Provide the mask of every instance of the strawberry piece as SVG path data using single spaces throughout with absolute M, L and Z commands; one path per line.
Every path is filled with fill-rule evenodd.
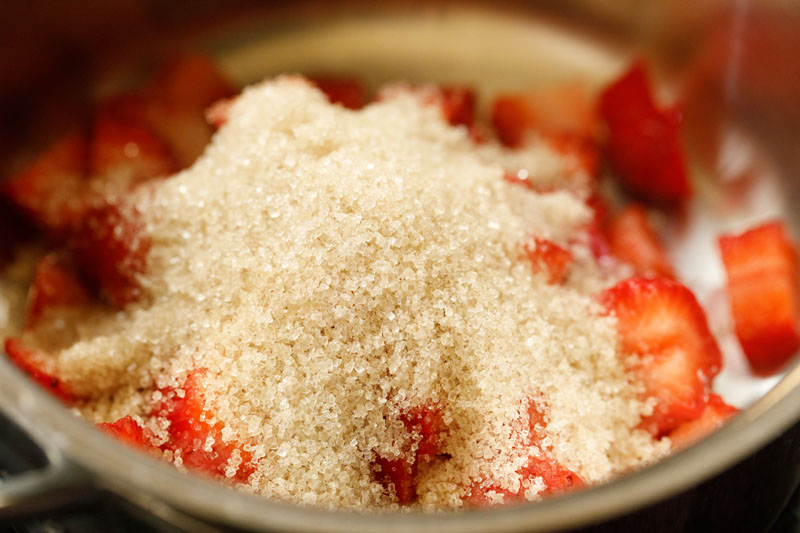
M 546 139 L 550 146 L 565 157 L 567 162 L 566 172 L 570 175 L 581 173 L 591 177 L 596 176 L 598 172 L 600 157 L 597 146 L 594 141 L 572 135 L 561 135 L 557 136 L 551 136 Z
M 97 424 L 97 427 L 116 439 L 138 448 L 148 450 L 153 450 L 157 448 L 152 444 L 153 434 L 146 428 L 140 425 L 130 416 L 126 416 L 111 423 L 103 423 Z
M 234 98 L 228 98 L 217 101 L 208 108 L 205 113 L 206 120 L 210 124 L 217 130 L 227 123 L 229 116 L 231 107 L 236 100 L 235 96 Z
M 66 307 L 78 307 L 91 303 L 91 296 L 87 289 L 77 275 L 69 258 L 62 253 L 51 252 L 40 259 L 36 266 L 33 281 L 29 290 L 26 323 L 26 328 L 33 328 L 42 317 L 49 310 Z
M 541 437 L 541 433 L 547 425 L 545 417 L 534 400 L 529 400 L 527 403 L 526 413 L 528 420 L 528 433 L 527 444 L 532 445 L 537 443 Z
M 367 102 L 367 96 L 366 89 L 361 81 L 356 78 L 328 76 L 313 76 L 308 79 L 326 95 L 330 103 L 339 104 L 346 108 L 353 110 L 357 110 L 363 108 Z
M 155 95 L 165 104 L 174 108 L 180 108 L 194 111 L 202 116 L 202 112 L 213 103 L 221 99 L 233 96 L 236 92 L 236 87 L 220 70 L 213 60 L 207 56 L 199 54 L 181 56 L 167 63 L 155 74 L 148 90 Z
M 703 311 L 691 291 L 680 283 L 666 278 L 634 278 L 624 280 L 602 294 L 601 301 L 617 318 L 622 351 L 639 359 L 634 371 L 643 382 L 647 397 L 655 400 L 654 412 L 642 420 L 642 427 L 657 437 L 664 435 L 682 423 L 699 417 L 705 407 L 713 377 L 719 372 L 722 362 L 721 353 L 710 331 Z
M 155 178 L 164 177 L 176 171 L 177 167 L 169 151 L 162 141 L 145 125 L 115 117 L 110 113 L 100 113 L 95 122 L 90 150 L 90 163 L 92 192 L 103 198 L 115 198 L 135 185 Z
M 704 410 L 699 418 L 681 424 L 668 435 L 672 443 L 672 448 L 675 450 L 684 448 L 706 436 L 722 426 L 729 419 L 739 412 L 737 408 L 725 403 L 722 398 L 712 393 Z
M 146 268 L 147 256 L 151 246 L 151 239 L 146 233 L 137 211 L 133 208 L 111 204 L 104 207 L 91 209 L 85 216 L 82 226 L 75 231 L 71 237 L 71 243 L 78 265 L 87 276 L 96 283 L 102 294 L 113 304 L 120 308 L 140 298 L 141 290 L 137 278 Z
M 206 409 L 202 390 L 199 383 L 200 370 L 188 376 L 180 392 L 173 389 L 161 389 L 163 400 L 153 409 L 153 414 L 166 418 L 169 422 L 168 432 L 169 438 L 160 449 L 179 453 L 184 466 L 190 469 L 206 473 L 222 479 L 226 478 L 234 452 L 238 450 L 241 459 L 232 478 L 239 482 L 245 482 L 255 470 L 251 453 L 242 449 L 236 443 L 223 441 L 222 436 L 223 423 L 219 422 L 213 425 L 208 421 L 212 418 Z
M 573 258 L 570 251 L 547 239 L 537 237 L 534 241 L 534 246 L 532 247 L 528 244 L 525 245 L 525 251 L 529 260 L 531 261 L 535 272 L 546 271 L 548 276 L 548 283 L 553 284 L 558 284 L 563 282 L 567 277 Z
M 11 361 L 34 380 L 47 390 L 69 405 L 76 398 L 65 382 L 55 375 L 54 362 L 35 350 L 28 348 L 20 338 L 8 337 L 5 342 L 4 347 L 6 353 Z
M 31 164 L 2 184 L 2 192 L 34 223 L 41 228 L 53 234 L 60 234 L 73 224 L 83 209 L 82 193 L 86 182 L 88 154 L 88 144 L 82 135 L 70 135 L 58 141 L 35 159 Z
M 637 61 L 618 79 L 610 84 L 602 93 L 599 105 L 600 114 L 608 125 L 607 154 L 620 179 L 631 191 L 645 199 L 655 202 L 670 203 L 678 202 L 689 197 L 691 193 L 680 132 L 681 113 L 678 108 L 660 109 L 654 100 L 643 64 Z
M 120 120 L 149 128 L 158 138 L 164 141 L 178 168 L 184 168 L 192 164 L 210 141 L 213 129 L 206 121 L 205 110 L 215 102 L 235 95 L 235 88 L 206 56 L 188 56 L 170 62 L 159 71 L 147 87 L 137 93 L 117 97 L 104 105 L 103 112 Z
M 495 493 L 503 496 L 503 504 L 527 501 L 525 495 L 526 485 L 540 477 L 546 488 L 539 494 L 544 497 L 556 495 L 582 488 L 586 485 L 578 475 L 562 466 L 558 462 L 544 454 L 528 456 L 528 463 L 516 472 L 522 477 L 520 488 L 515 492 L 502 488 L 498 484 L 474 483 L 468 492 L 467 503 L 473 506 L 484 506 L 492 504 L 493 499 L 489 493 Z
M 673 270 L 662 244 L 649 222 L 645 209 L 641 205 L 633 204 L 624 209 L 613 217 L 607 227 L 606 236 L 612 254 L 620 260 L 633 266 L 637 275 L 673 277 Z
M 571 82 L 555 86 L 531 91 L 501 95 L 493 102 L 491 120 L 500 141 L 510 147 L 521 147 L 531 133 L 554 139 L 578 139 L 587 140 L 592 138 L 596 127 L 596 115 L 587 90 L 583 83 Z
M 393 484 L 398 502 L 402 505 L 413 503 L 416 499 L 416 477 L 419 464 L 431 462 L 438 456 L 442 455 L 443 438 L 447 430 L 440 407 L 432 402 L 409 409 L 399 417 L 411 435 L 419 440 L 415 451 L 406 453 L 397 458 L 388 458 L 377 456 L 374 461 L 376 468 L 376 478 L 387 488 Z
M 798 291 L 797 252 L 782 223 L 772 222 L 750 230 L 738 236 L 724 235 L 719 238 L 719 244 L 728 279 L 728 289 L 737 337 L 753 371 L 761 375 L 777 372 L 794 356 L 800 346 L 800 331 L 798 327 Z
M 398 503 L 402 505 L 407 505 L 413 503 L 417 497 L 416 486 L 417 464 L 415 457 L 409 462 L 404 456 L 396 459 L 388 459 L 378 456 L 375 459 L 377 479 L 388 489 L 391 484 L 394 488 Z
M 454 126 L 460 125 L 472 127 L 475 121 L 476 96 L 475 92 L 472 88 L 459 86 L 444 86 L 440 88 L 440 104 L 443 116 L 447 122 Z
M 417 459 L 426 462 L 441 454 L 443 442 L 442 441 L 447 429 L 443 419 L 443 415 L 440 408 L 434 404 L 428 404 L 415 407 L 404 413 L 401 418 L 408 431 L 414 435 L 420 436 L 416 451 Z

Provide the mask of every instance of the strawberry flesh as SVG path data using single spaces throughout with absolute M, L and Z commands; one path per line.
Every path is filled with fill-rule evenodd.
M 685 422 L 669 433 L 669 437 L 672 443 L 672 448 L 675 450 L 684 448 L 706 436 L 722 426 L 729 419 L 740 411 L 736 408 L 726 403 L 717 394 L 712 394 L 709 398 L 708 403 L 699 418 Z
M 593 137 L 597 119 L 588 91 L 583 84 L 571 82 L 546 88 L 524 92 L 504 94 L 497 97 L 492 104 L 491 120 L 500 141 L 510 147 L 519 147 L 523 145 L 530 134 L 534 133 L 549 139 L 564 139 L 588 140 Z
M 641 62 L 636 62 L 618 79 L 611 83 L 600 96 L 599 111 L 608 126 L 608 136 L 606 147 L 607 156 L 622 182 L 630 191 L 647 200 L 660 203 L 675 203 L 687 199 L 691 193 L 680 129 L 681 115 L 679 108 L 659 108 L 655 102 L 644 66 Z
M 43 387 L 66 403 L 71 404 L 76 398 L 64 381 L 56 376 L 53 362 L 37 351 L 28 347 L 20 338 L 8 337 L 4 344 L 5 352 L 13 363 Z
M 502 504 L 519 503 L 526 501 L 525 494 L 527 485 L 540 477 L 545 487 L 539 494 L 544 497 L 553 496 L 582 488 L 586 485 L 579 476 L 561 465 L 557 461 L 542 453 L 538 455 L 529 455 L 527 464 L 517 471 L 521 478 L 520 488 L 515 493 L 498 485 L 489 483 L 473 483 L 468 492 L 467 503 L 473 506 L 480 507 L 492 504 L 494 497 L 490 492 L 503 496 Z
M 689 289 L 674 280 L 663 278 L 633 278 L 624 280 L 602 294 L 601 301 L 616 316 L 622 351 L 637 358 L 634 371 L 643 382 L 646 396 L 655 400 L 654 412 L 642 420 L 641 426 L 657 437 L 663 436 L 684 422 L 698 418 L 705 407 L 710 391 L 711 380 L 719 372 L 722 362 L 721 353 L 709 329 L 704 312 Z
M 796 248 L 789 238 L 782 223 L 772 222 L 747 231 L 740 235 L 724 235 L 719 238 L 719 245 L 728 280 L 728 291 L 737 336 L 752 369 L 756 374 L 767 375 L 780 371 L 793 357 L 800 346 L 798 288 L 797 255 Z
M 229 462 L 235 451 L 239 450 L 241 461 L 238 465 L 232 479 L 239 482 L 245 482 L 255 469 L 250 452 L 244 450 L 236 443 L 223 441 L 222 436 L 223 424 L 219 422 L 215 424 L 210 424 L 211 415 L 206 409 L 202 391 L 199 381 L 199 371 L 189 375 L 180 390 L 168 388 L 161 390 L 163 400 L 153 410 L 154 415 L 166 418 L 169 422 L 167 442 L 160 446 L 162 450 L 179 454 L 183 465 L 192 470 L 203 472 L 222 479 L 229 477 L 227 472 L 231 466 Z M 214 443 L 207 445 L 212 439 Z
M 89 304 L 92 300 L 91 295 L 79 277 L 69 257 L 63 253 L 51 252 L 42 257 L 38 262 L 35 268 L 33 281 L 29 290 L 26 323 L 26 328 L 33 328 L 46 313 L 53 309 L 69 307 L 79 307 Z
M 670 277 L 674 275 L 673 270 L 663 245 L 649 222 L 645 209 L 637 204 L 631 204 L 618 213 L 610 220 L 606 232 L 606 238 L 612 254 L 620 260 L 631 265 L 637 275 Z
M 70 241 L 80 268 L 96 284 L 100 291 L 111 303 L 120 308 L 139 299 L 142 294 L 137 277 L 145 271 L 151 240 L 137 211 L 133 208 L 110 204 L 104 207 L 92 209 L 85 216 L 82 226 L 74 232 Z
M 573 259 L 572 255 L 570 251 L 547 239 L 537 237 L 534 241 L 534 247 L 526 244 L 525 251 L 533 266 L 535 272 L 547 272 L 548 283 L 553 284 L 563 283 L 568 275 Z
M 86 184 L 88 168 L 88 143 L 83 135 L 70 135 L 54 143 L 25 168 L 2 184 L 2 191 L 9 200 L 36 225 L 48 232 L 57 235 L 62 234 L 79 218 L 84 208 L 83 194 Z
M 357 110 L 363 108 L 367 102 L 367 93 L 362 81 L 356 78 L 328 76 L 312 76 L 308 78 L 314 85 L 326 95 L 330 103 L 339 104 L 346 108 L 353 110 Z
M 374 461 L 377 479 L 387 488 L 393 486 L 398 503 L 405 505 L 413 503 L 417 497 L 416 487 L 417 483 L 416 478 L 419 464 L 431 462 L 438 456 L 442 455 L 443 438 L 447 430 L 440 407 L 433 403 L 427 403 L 410 409 L 401 415 L 401 420 L 412 437 L 418 439 L 416 449 L 395 458 L 389 458 L 377 456 Z
M 148 429 L 140 425 L 130 416 L 126 416 L 111 423 L 103 423 L 97 424 L 97 427 L 116 439 L 138 448 L 148 450 L 156 449 L 152 443 L 153 435 Z

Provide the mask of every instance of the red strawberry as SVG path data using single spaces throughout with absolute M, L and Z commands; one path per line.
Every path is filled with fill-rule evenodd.
M 147 450 L 156 449 L 152 442 L 153 434 L 147 429 L 140 425 L 130 416 L 126 416 L 111 423 L 103 423 L 97 424 L 97 427 L 116 439 L 138 448 Z
M 427 461 L 442 453 L 443 437 L 446 432 L 446 428 L 440 407 L 434 404 L 428 404 L 412 408 L 401 417 L 403 422 L 410 433 L 421 436 L 416 452 L 418 460 Z
M 329 101 L 334 104 L 339 104 L 348 109 L 357 110 L 363 108 L 367 102 L 366 88 L 358 78 L 326 76 L 312 76 L 308 79 L 326 95 Z
M 412 503 L 417 499 L 416 485 L 417 465 L 416 458 L 412 458 L 410 461 L 404 457 L 393 459 L 388 459 L 378 456 L 375 459 L 377 477 L 387 489 L 391 484 L 394 488 L 398 503 L 402 505 L 407 505 Z
M 497 485 L 482 483 L 474 483 L 468 492 L 467 503 L 473 506 L 483 506 L 490 505 L 489 492 L 494 492 L 502 495 L 504 504 L 519 502 L 525 501 L 525 482 L 533 481 L 537 478 L 541 478 L 546 488 L 541 492 L 541 496 L 551 496 L 582 488 L 586 485 L 577 474 L 565 468 L 553 459 L 542 454 L 537 456 L 529 455 L 527 464 L 518 470 L 523 482 L 517 492 L 512 492 Z
M 541 432 L 546 428 L 546 420 L 544 415 L 534 400 L 529 400 L 527 403 L 526 413 L 528 421 L 528 435 L 527 444 L 531 445 L 535 444 L 539 441 Z
M 90 164 L 92 193 L 100 197 L 117 199 L 135 185 L 155 178 L 166 177 L 178 169 L 165 144 L 146 126 L 137 122 L 118 118 L 111 113 L 100 113 L 95 121 L 90 149 Z
M 796 248 L 789 238 L 783 225 L 777 221 L 750 230 L 738 236 L 725 235 L 718 239 L 728 279 L 728 290 L 737 336 L 753 371 L 759 374 L 769 374 L 779 371 L 794 355 L 800 346 L 800 331 L 798 327 L 798 280 Z
M 669 437 L 672 442 L 672 448 L 676 450 L 684 448 L 708 435 L 723 425 L 729 419 L 739 412 L 737 408 L 727 404 L 717 394 L 711 394 L 707 405 L 699 418 L 685 422 L 669 433 Z
M 237 98 L 233 97 L 232 98 L 222 99 L 214 103 L 206 110 L 205 115 L 207 122 L 217 129 L 221 128 L 228 120 L 231 107 Z
M 165 389 L 161 391 L 163 399 L 153 410 L 153 414 L 164 417 L 169 421 L 169 439 L 160 449 L 180 453 L 183 463 L 187 468 L 207 473 L 225 479 L 229 462 L 235 450 L 239 450 L 241 460 L 233 479 L 244 483 L 255 470 L 251 453 L 241 449 L 236 443 L 223 441 L 222 436 L 223 425 L 219 422 L 213 425 L 209 421 L 212 415 L 207 412 L 199 382 L 199 375 L 204 371 L 196 371 L 188 376 L 180 392 L 174 389 Z M 213 440 L 209 450 L 206 442 Z
M 550 146 L 565 157 L 567 161 L 567 173 L 573 175 L 579 172 L 591 177 L 596 176 L 598 172 L 600 156 L 595 142 L 591 140 L 572 135 L 561 135 L 557 136 L 552 136 L 547 139 Z
M 475 118 L 476 95 L 472 88 L 459 86 L 440 86 L 441 99 L 440 104 L 443 115 L 446 121 L 452 125 L 462 125 L 470 127 L 474 124 Z
M 553 284 L 558 284 L 563 282 L 567 277 L 573 258 L 570 251 L 549 240 L 536 237 L 533 246 L 526 244 L 525 249 L 527 256 L 532 263 L 535 271 L 546 271 L 548 275 L 548 283 Z
M 645 209 L 637 204 L 631 204 L 613 217 L 607 227 L 606 235 L 612 254 L 619 259 L 633 266 L 637 275 L 673 277 L 673 271 L 671 265 L 661 242 L 649 222 Z
M 551 87 L 524 92 L 501 95 L 494 100 L 492 108 L 492 123 L 501 142 L 511 147 L 518 147 L 524 144 L 526 137 L 532 133 L 552 139 L 567 138 L 588 140 L 593 137 L 596 126 L 596 116 L 586 86 L 580 83 L 572 82 Z
M 165 64 L 154 76 L 147 90 L 164 103 L 174 108 L 190 109 L 201 114 L 209 106 L 218 100 L 232 96 L 236 93 L 236 87 L 219 68 L 210 57 L 198 53 L 177 58 Z
M 677 108 L 660 109 L 654 100 L 643 64 L 637 61 L 620 78 L 609 85 L 603 92 L 600 99 L 599 112 L 608 125 L 607 155 L 622 181 L 631 191 L 644 198 L 655 202 L 672 203 L 687 199 L 691 194 L 680 130 L 681 114 Z
M 54 363 L 39 352 L 28 348 L 20 338 L 9 337 L 5 340 L 4 349 L 10 360 L 31 377 L 36 382 L 69 405 L 74 401 L 75 397 L 65 382 L 55 375 Z
M 662 436 L 682 423 L 699 417 L 705 407 L 713 377 L 718 373 L 722 363 L 721 353 L 708 327 L 704 312 L 689 289 L 677 282 L 666 278 L 638 278 L 634 277 L 621 282 L 601 295 L 601 300 L 617 318 L 622 352 L 640 358 L 634 371 L 644 383 L 647 397 L 655 399 L 654 413 L 642 420 L 642 426 L 656 436 Z
M 66 307 L 77 307 L 85 305 L 91 302 L 91 296 L 75 271 L 69 258 L 64 253 L 51 252 L 40 259 L 36 266 L 33 281 L 29 290 L 26 323 L 26 328 L 33 328 L 42 316 L 51 309 Z
M 104 207 L 92 209 L 85 216 L 82 226 L 72 234 L 71 243 L 78 265 L 87 276 L 96 283 L 102 294 L 113 304 L 120 308 L 136 300 L 142 295 L 137 277 L 145 271 L 151 242 L 137 211 L 131 207 L 111 204 Z
M 437 404 L 427 403 L 410 409 L 401 415 L 401 419 L 409 433 L 419 440 L 415 451 L 406 453 L 399 457 L 391 459 L 379 456 L 375 457 L 376 477 L 386 487 L 393 484 L 399 504 L 406 505 L 412 503 L 416 498 L 416 477 L 419 464 L 430 462 L 442 454 L 443 436 L 447 431 L 441 409 Z
M 136 93 L 118 97 L 105 104 L 103 112 L 129 123 L 135 123 L 148 128 L 160 139 L 164 140 L 179 169 L 187 167 L 200 155 L 210 140 L 213 130 L 204 117 L 205 110 L 215 102 L 235 95 L 235 88 L 206 56 L 188 56 L 169 63 L 160 70 L 146 88 Z
M 55 234 L 61 234 L 78 218 L 84 207 L 83 192 L 86 184 L 88 153 L 87 142 L 82 135 L 70 135 L 58 141 L 40 155 L 24 169 L 2 184 L 2 192 L 39 227 Z

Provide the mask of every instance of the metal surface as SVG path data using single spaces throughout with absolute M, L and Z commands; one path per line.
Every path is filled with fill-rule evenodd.
M 722 380 L 725 387 L 749 390 L 738 401 L 751 406 L 710 438 L 653 466 L 613 482 L 539 504 L 441 514 L 358 514 L 305 508 L 267 501 L 194 476 L 182 474 L 97 432 L 27 380 L 4 358 L 0 358 L 0 407 L 44 449 L 50 465 L 44 470 L 0 484 L 0 518 L 33 511 L 33 503 L 59 505 L 96 490 L 111 491 L 163 520 L 188 530 L 200 530 L 202 521 L 247 530 L 290 531 L 554 531 L 598 522 L 664 499 L 692 487 L 751 455 L 800 420 L 800 366 L 789 370 L 781 379 L 748 381 L 740 365 L 742 357 L 728 337 L 722 343 L 735 372 Z M 630 49 L 555 26 L 550 19 L 524 19 L 468 9 L 444 9 L 426 13 L 404 10 L 387 15 L 379 13 L 305 22 L 299 19 L 249 21 L 234 32 L 218 33 L 203 46 L 216 51 L 224 68 L 240 82 L 251 82 L 265 75 L 290 70 L 324 70 L 363 73 L 371 83 L 400 78 L 473 83 L 487 94 L 506 87 L 518 87 L 577 76 L 599 85 L 630 58 Z M 766 180 L 757 180 L 750 193 L 752 197 L 768 197 L 769 211 L 757 202 L 745 205 L 736 217 L 721 211 L 717 201 L 722 186 L 709 178 L 688 210 L 688 223 L 673 229 L 672 250 L 681 270 L 704 303 L 714 305 L 714 283 L 718 284 L 719 266 L 709 264 L 708 249 L 717 230 L 775 213 L 783 214 L 797 230 L 797 219 L 790 200 L 797 196 L 797 186 L 778 169 Z

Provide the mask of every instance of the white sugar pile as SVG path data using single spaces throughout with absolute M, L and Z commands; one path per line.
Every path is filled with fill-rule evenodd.
M 646 409 L 618 351 L 614 319 L 602 316 L 592 294 L 612 282 L 599 273 L 579 230 L 591 217 L 578 191 L 540 194 L 502 180 L 504 171 L 524 164 L 532 179 L 550 180 L 561 159 L 541 146 L 514 155 L 492 143 L 476 147 L 464 129 L 447 126 L 434 107 L 402 93 L 357 112 L 328 104 L 323 95 L 297 78 L 282 78 L 247 89 L 233 106 L 229 122 L 193 167 L 138 194 L 137 204 L 154 240 L 143 284 L 148 297 L 128 312 L 94 317 L 81 327 L 77 341 L 58 351 L 58 370 L 77 392 L 94 398 L 80 409 L 93 421 L 109 421 L 128 414 L 147 416 L 155 386 L 179 386 L 190 369 L 206 368 L 201 380 L 208 407 L 225 426 L 222 437 L 246 443 L 260 463 L 249 483 L 254 491 L 271 497 L 332 507 L 369 508 L 390 506 L 396 498 L 375 479 L 374 456 L 396 457 L 408 449 L 410 436 L 399 418 L 404 409 L 433 402 L 441 406 L 448 429 L 442 448 L 451 458 L 434 461 L 421 472 L 418 490 L 421 507 L 456 507 L 473 480 L 489 477 L 511 491 L 521 484 L 517 470 L 527 459 L 518 442 L 523 406 L 530 397 L 546 412 L 545 451 L 591 484 L 659 457 L 665 448 L 634 427 Z M 569 247 L 576 259 L 565 285 L 548 285 L 546 274 L 535 274 L 522 245 L 539 235 Z M 148 419 L 150 427 L 163 430 L 163 421 Z

